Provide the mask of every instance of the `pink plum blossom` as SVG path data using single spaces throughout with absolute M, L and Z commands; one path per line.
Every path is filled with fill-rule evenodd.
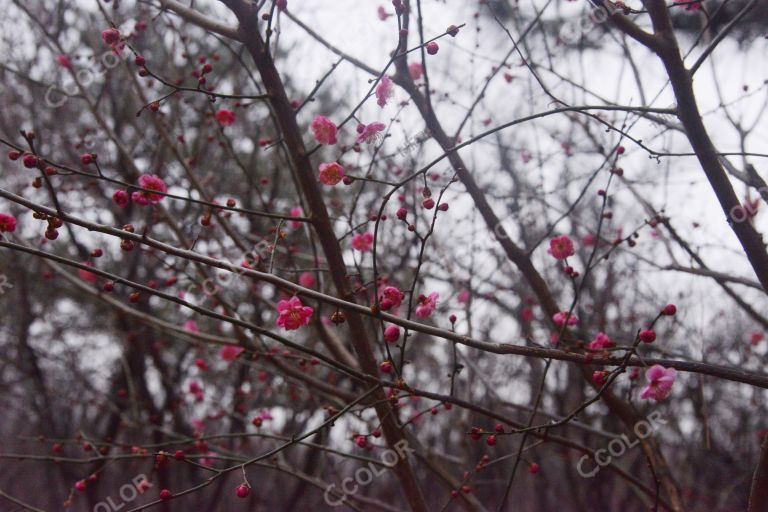
M 278 317 L 276 323 L 277 326 L 282 327 L 286 330 L 296 330 L 303 326 L 308 324 L 314 311 L 312 307 L 304 306 L 298 297 L 292 297 L 291 299 L 279 301 L 277 305 Z
M 333 186 L 339 183 L 344 177 L 344 168 L 337 162 L 331 162 L 327 163 L 321 163 L 319 167 L 319 181 L 325 185 Z
M 588 348 L 592 350 L 602 350 L 614 347 L 616 344 L 603 332 L 599 332 L 596 336 L 594 340 L 589 343 Z
M 167 187 L 162 179 L 155 175 L 150 175 L 144 174 L 139 179 L 139 186 L 144 189 L 159 192 L 160 194 L 150 192 L 140 191 L 133 192 L 131 197 L 134 202 L 140 205 L 158 204 L 164 197 L 162 194 L 167 193 Z
M 244 348 L 230 345 L 225 345 L 227 346 L 222 347 L 219 354 L 221 359 L 226 362 L 230 363 L 236 360 L 241 352 L 243 352 Z
M 375 95 L 377 99 L 377 104 L 382 108 L 386 105 L 388 100 L 393 96 L 394 92 L 394 88 L 393 84 L 391 80 L 388 76 L 384 75 L 381 79 L 375 91 Z
M 398 288 L 391 286 L 387 286 L 382 291 L 379 298 L 379 303 L 382 310 L 387 311 L 391 309 L 395 309 L 399 307 L 405 295 Z
M 551 239 L 550 242 L 550 246 L 547 252 L 557 260 L 563 260 L 575 254 L 573 243 L 568 236 L 564 235 Z
M 561 328 L 565 325 L 572 326 L 578 324 L 578 318 L 574 314 L 566 312 L 559 312 L 553 315 L 552 319 L 556 326 Z
M 333 145 L 337 143 L 337 126 L 327 118 L 323 116 L 316 116 L 311 124 L 311 129 L 315 138 L 320 144 Z
M 290 216 L 295 217 L 299 217 L 303 216 L 303 211 L 301 207 L 293 207 L 290 211 Z M 294 220 L 290 222 L 293 229 L 298 229 L 302 226 L 302 222 Z
M 373 233 L 366 232 L 367 233 L 359 234 L 354 236 L 351 241 L 351 245 L 353 249 L 362 252 L 368 252 L 372 249 L 374 238 Z
M 416 81 L 420 79 L 423 75 L 423 68 L 421 64 L 417 63 L 412 63 L 408 65 L 408 71 L 410 76 L 412 80 Z
M 14 232 L 16 229 L 17 222 L 15 217 L 7 214 L 0 214 L 0 232 Z
M 415 310 L 415 315 L 420 318 L 426 318 L 430 316 L 437 306 L 437 301 L 439 297 L 439 293 L 433 292 L 428 296 L 420 295 L 418 299 L 418 305 Z
M 669 396 L 677 373 L 674 368 L 665 368 L 660 365 L 655 365 L 646 371 L 646 379 L 648 383 L 641 391 L 640 398 L 645 399 L 652 399 L 658 402 L 663 400 Z
M 232 126 L 235 122 L 236 118 L 234 112 L 227 109 L 221 109 L 216 112 L 215 116 L 216 120 L 221 126 L 225 127 Z
M 298 281 L 301 286 L 305 288 L 315 288 L 316 280 L 312 272 L 303 272 L 299 277 Z
M 356 140 L 357 144 L 365 143 L 370 144 L 379 142 L 381 138 L 381 133 L 386 127 L 383 123 L 377 122 L 366 125 L 360 125 L 363 127 L 358 129 L 359 134 Z

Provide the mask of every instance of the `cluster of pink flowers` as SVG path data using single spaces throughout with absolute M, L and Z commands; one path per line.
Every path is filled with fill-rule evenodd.
M 308 324 L 314 311 L 312 307 L 304 306 L 298 297 L 292 297 L 291 299 L 279 301 L 277 305 L 278 316 L 276 325 L 287 330 L 296 330 Z
M 391 80 L 388 76 L 384 75 L 381 79 L 375 91 L 375 95 L 377 99 L 377 104 L 382 108 L 386 105 L 388 101 L 394 94 L 394 88 L 393 84 Z
M 333 186 L 339 183 L 345 177 L 344 168 L 337 162 L 330 162 L 326 163 L 321 163 L 319 167 L 319 181 L 325 185 Z
M 221 109 L 216 112 L 215 117 L 216 120 L 221 126 L 226 127 L 231 126 L 235 123 L 236 119 L 235 113 L 229 110 L 225 109 Z
M 393 286 L 387 286 L 382 290 L 379 298 L 379 302 L 381 310 L 386 311 L 399 308 L 402 302 L 404 295 L 399 289 Z
M 594 340 L 589 343 L 588 348 L 592 350 L 602 350 L 614 347 L 617 345 L 603 332 L 599 332 L 596 336 Z
M 652 399 L 656 401 L 661 401 L 668 397 L 671 391 L 677 373 L 674 368 L 666 368 L 660 365 L 654 365 L 646 371 L 646 379 L 648 383 L 641 391 L 640 398 L 645 399 Z
M 573 243 L 568 236 L 565 235 L 550 239 L 550 246 L 547 252 L 557 260 L 563 260 L 575 254 L 574 246 Z
M 362 234 L 358 234 L 353 237 L 351 241 L 351 247 L 355 250 L 362 252 L 370 252 L 373 246 L 374 238 L 373 233 L 367 232 Z
M 0 233 L 5 232 L 15 232 L 17 224 L 16 218 L 10 215 L 6 214 L 0 214 Z
M 439 297 L 439 293 L 434 292 L 427 296 L 421 294 L 418 299 L 418 304 L 415 310 L 415 315 L 420 318 L 426 318 L 430 316 L 437 307 L 437 301 Z
M 162 179 L 155 175 L 150 175 L 144 174 L 139 179 L 139 186 L 144 189 L 160 193 L 156 193 L 144 191 L 137 191 L 132 193 L 131 198 L 135 203 L 143 206 L 151 204 L 158 204 L 165 196 L 161 194 L 167 193 L 167 187 Z M 113 199 L 117 202 L 117 200 L 113 195 Z
M 314 137 L 320 144 L 333 145 L 337 143 L 337 126 L 327 118 L 323 116 L 316 116 L 312 122 L 311 127 Z
M 119 55 L 122 51 L 125 45 L 121 40 L 121 35 L 120 31 L 115 28 L 110 28 L 103 31 L 101 35 L 103 41 L 111 48 L 114 53 Z
M 578 318 L 574 314 L 566 312 L 559 312 L 554 314 L 552 318 L 553 321 L 557 327 L 561 328 L 566 325 L 571 326 L 575 326 L 578 322 Z

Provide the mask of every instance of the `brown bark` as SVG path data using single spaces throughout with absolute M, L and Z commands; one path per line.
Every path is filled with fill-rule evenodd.
M 240 24 L 238 31 L 241 40 L 253 58 L 269 98 L 269 103 L 280 129 L 284 144 L 291 158 L 300 187 L 308 205 L 312 224 L 317 234 L 328 263 L 331 277 L 340 296 L 350 302 L 354 301 L 341 249 L 333 229 L 314 170 L 307 153 L 295 115 L 267 46 L 259 31 L 258 16 L 255 9 L 240 0 L 222 0 L 235 14 Z M 378 368 L 366 328 L 360 315 L 351 312 L 347 317 L 351 340 L 362 370 L 371 375 L 377 375 Z M 393 447 L 399 442 L 406 442 L 394 412 L 382 389 L 374 392 L 375 408 L 382 425 L 384 436 L 389 446 Z M 394 470 L 401 484 L 410 507 L 415 511 L 426 511 L 427 507 L 410 463 L 405 457 L 401 457 Z

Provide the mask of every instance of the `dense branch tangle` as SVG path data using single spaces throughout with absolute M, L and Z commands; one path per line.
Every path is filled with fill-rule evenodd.
M 725 171 L 757 190 L 765 182 L 749 161 L 766 157 L 744 141 L 737 150 L 717 148 L 699 113 L 692 82 L 755 3 L 745 6 L 686 71 L 668 13 L 685 8 L 648 0 L 644 9 L 611 10 L 612 38 L 624 34 L 638 44 L 621 43 L 644 104 L 647 96 L 637 60 L 646 49 L 663 63 L 660 95 L 670 86 L 676 105 L 636 104 L 631 94 L 608 100 L 568 73 L 547 32 L 554 1 L 506 12 L 499 2 L 484 4 L 473 22 L 458 18 L 450 28 L 432 26 L 433 6 L 416 0 L 388 5 L 378 14 L 388 37 L 371 59 L 356 58 L 291 2 L 224 0 L 192 6 L 173 0 L 159 0 L 82 12 L 106 31 L 94 44 L 124 58 L 96 88 L 83 79 L 71 57 L 57 63 L 78 89 L 58 116 L 42 110 L 34 123 L 10 109 L 0 125 L 0 142 L 16 153 L 0 183 L 0 213 L 13 212 L 19 224 L 0 239 L 16 313 L 8 350 L 21 355 L 3 360 L 3 384 L 20 396 L 34 389 L 32 429 L 43 438 L 37 449 L 21 436 L 5 459 L 57 465 L 68 505 L 105 495 L 114 467 L 140 471 L 154 486 L 130 511 L 152 506 L 233 509 L 244 496 L 286 510 L 340 498 L 355 510 L 507 510 L 511 503 L 539 511 L 568 499 L 573 511 L 624 502 L 631 509 L 693 510 L 723 502 L 708 487 L 723 477 L 713 471 L 702 488 L 691 491 L 691 474 L 675 464 L 698 442 L 689 425 L 697 425 L 712 457 L 737 458 L 724 443 L 733 429 L 751 442 L 738 456 L 757 466 L 750 490 L 745 478 L 736 483 L 754 511 L 765 508 L 768 443 L 758 458 L 753 436 L 768 386 L 758 354 L 737 349 L 744 331 L 697 332 L 694 315 L 663 308 L 669 299 L 648 268 L 662 269 L 727 292 L 734 322 L 763 319 L 768 258 L 750 204 L 740 201 Z M 636 191 L 647 184 L 631 167 L 643 167 L 643 154 L 649 175 L 666 163 L 697 161 L 726 216 L 747 210 L 750 221 L 728 222 L 740 245 L 721 249 L 741 251 L 758 280 L 717 264 L 681 227 L 679 208 Z M 17 2 L 18 11 L 60 58 L 71 51 L 60 21 L 47 10 Z M 610 460 L 593 489 L 582 473 L 585 460 L 602 467 L 599 447 L 622 439 L 637 436 L 641 449 Z M 659 404 L 638 398 L 650 366 L 679 371 L 672 397 L 646 387 Z M 336 483 L 366 463 L 385 470 L 353 491 Z M 468 78 L 451 85 L 439 64 L 450 55 L 464 63 Z M 664 411 L 669 426 L 649 437 L 637 434 L 650 411 Z M 35 510 L 35 497 L 16 493 L 0 479 L 0 499 Z M 333 62 L 309 67 L 293 45 L 307 45 Z M 344 162 L 347 181 L 324 177 L 321 162 Z M 79 351 L 98 354 L 95 374 L 74 362 Z M 745 404 L 730 422 L 716 423 L 731 400 Z M 340 142 L 328 141 L 322 114 L 334 119 Z M 350 101 L 335 97 L 339 83 L 357 82 Z M 484 55 L 488 26 L 503 52 Z M 314 309 L 281 313 L 293 296 Z M 8 64 L 18 78 L 32 73 L 21 59 Z M 125 28 L 126 13 L 134 9 L 144 27 Z M 63 501 L 59 482 L 47 498 L 53 510 Z M 685 134 L 690 148 L 664 136 L 667 129 Z M 67 324 L 71 305 L 90 313 Z M 51 280 L 50 297 L 36 288 L 41 276 Z M 509 100 L 502 88 L 527 81 Z M 578 103 L 563 84 L 592 99 Z M 743 159 L 744 173 L 735 169 L 728 155 Z M 407 101 L 393 107 L 393 88 Z M 398 454 L 393 464 L 382 463 L 385 452 Z M 90 453 L 83 458 L 74 451 L 85 442 Z M 649 136 L 643 122 L 665 132 Z M 39 345 L 41 325 L 51 343 Z M 117 356 L 101 355 L 105 346 L 116 348 Z M 59 365 L 72 375 L 47 373 Z M 669 184 L 652 176 L 651 187 Z M 20 407 L 13 418 L 27 421 Z M 569 314 L 584 320 L 571 326 Z

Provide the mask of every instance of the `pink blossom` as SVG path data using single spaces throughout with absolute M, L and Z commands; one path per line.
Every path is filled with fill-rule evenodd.
M 123 208 L 127 207 L 130 202 L 130 197 L 128 193 L 122 189 L 118 189 L 120 190 L 115 191 L 112 197 L 113 200 L 118 207 Z
M 594 340 L 589 343 L 588 348 L 592 350 L 602 350 L 614 347 L 616 344 L 603 332 L 599 332 L 596 336 Z
M 327 163 L 321 163 L 319 167 L 319 181 L 325 185 L 333 186 L 339 183 L 344 177 L 344 168 L 337 162 L 331 162 Z
M 393 96 L 394 92 L 394 88 L 391 80 L 388 76 L 384 75 L 381 79 L 376 89 L 375 94 L 377 101 L 378 105 L 383 108 L 386 104 L 389 98 Z
M 278 301 L 277 310 L 279 314 L 275 325 L 282 327 L 286 330 L 296 330 L 303 326 L 308 324 L 313 313 L 313 308 L 308 306 L 304 306 L 298 297 L 292 297 L 291 299 Z
M 412 80 L 416 81 L 420 79 L 423 75 L 423 66 L 419 63 L 412 63 L 408 65 L 408 71 L 410 76 Z
M 17 222 L 15 217 L 5 214 L 0 214 L 0 232 L 14 232 L 16 229 Z
M 108 28 L 102 32 L 101 36 L 104 43 L 111 46 L 117 44 L 119 41 L 121 36 L 120 31 L 115 28 Z
M 192 425 L 196 435 L 201 435 L 204 431 L 205 428 L 205 424 L 203 420 L 197 419 L 192 419 L 191 422 Z
M 377 12 L 378 18 L 382 21 L 386 21 L 392 14 L 387 13 L 384 7 L 383 6 L 379 6 L 377 10 Z
M 295 217 L 299 217 L 303 216 L 303 211 L 301 207 L 293 207 L 290 211 L 290 216 Z M 302 222 L 293 220 L 292 222 L 291 220 L 291 227 L 294 229 L 298 229 L 302 226 Z
M 437 54 L 439 50 L 439 46 L 438 45 L 435 41 L 432 41 L 426 44 L 426 50 L 429 55 L 433 55 Z
M 370 144 L 379 142 L 381 138 L 381 133 L 386 127 L 383 123 L 375 122 L 368 125 L 363 125 L 362 129 L 359 129 L 359 135 L 356 140 L 357 144 L 364 143 Z
M 315 288 L 316 280 L 312 272 L 303 272 L 299 277 L 298 281 L 301 286 L 305 288 Z
M 575 254 L 573 243 L 568 236 L 564 235 L 563 236 L 557 237 L 550 240 L 550 246 L 548 252 L 551 255 L 557 260 L 563 260 Z
M 103 31 L 101 35 L 104 43 L 110 46 L 112 50 L 115 54 L 120 54 L 122 51 L 125 45 L 121 40 L 121 35 L 120 31 L 115 28 L 110 28 Z
M 390 325 L 385 328 L 384 333 L 384 340 L 390 343 L 394 343 L 397 342 L 400 336 L 400 330 L 398 326 L 394 325 Z
M 362 252 L 367 252 L 371 250 L 373 245 L 374 238 L 372 233 L 367 232 L 367 233 L 355 235 L 351 241 L 351 247 L 355 250 Z
M 380 307 L 384 312 L 394 308 L 395 309 L 399 307 L 405 295 L 397 288 L 392 286 L 387 286 L 382 291 L 379 300 Z
M 235 113 L 227 109 L 221 109 L 216 112 L 215 117 L 216 121 L 222 126 L 226 127 L 231 126 L 235 123 L 236 118 Z
M 672 3 L 677 6 L 685 6 L 685 10 L 693 12 L 697 11 L 701 9 L 701 5 L 700 1 L 690 0 L 676 0 Z
M 567 319 L 567 325 L 570 326 L 576 325 L 578 322 L 578 318 L 574 315 L 567 312 L 559 312 L 553 315 L 552 319 L 556 326 L 561 328 L 565 325 Z
M 646 371 L 646 378 L 648 385 L 641 390 L 640 398 L 645 399 L 651 398 L 656 401 L 661 401 L 668 397 L 670 393 L 677 373 L 674 368 L 665 368 L 660 365 L 655 365 Z
M 207 451 L 205 455 L 207 455 L 205 457 L 201 457 L 198 461 L 202 466 L 211 467 L 214 465 L 214 459 L 217 455 L 217 454 L 211 451 Z
M 239 354 L 243 352 L 244 348 L 230 345 L 226 345 L 221 348 L 219 355 L 221 359 L 226 362 L 230 363 L 234 361 L 238 358 Z
M 84 281 L 92 284 L 96 283 L 98 278 L 97 275 L 91 272 L 84 269 L 78 269 L 78 274 L 80 279 Z M 89 266 L 93 266 L 92 262 L 83 262 L 84 265 Z
M 415 310 L 415 315 L 420 318 L 426 318 L 430 316 L 437 306 L 437 300 L 439 297 L 439 293 L 433 292 L 428 296 L 420 295 L 418 299 L 418 305 Z
M 752 346 L 757 346 L 764 338 L 764 334 L 761 332 L 756 331 L 751 334 L 750 338 L 750 342 Z
M 311 124 L 311 129 L 316 140 L 321 144 L 332 145 L 337 143 L 337 126 L 327 118 L 323 116 L 316 116 Z
M 139 187 L 153 191 L 160 192 L 160 194 L 142 191 L 133 192 L 131 197 L 134 202 L 140 205 L 157 204 L 164 198 L 163 194 L 167 193 L 167 187 L 162 179 L 155 175 L 150 175 L 144 174 L 139 179 Z
M 61 66 L 67 69 L 72 69 L 72 65 L 70 60 L 68 56 L 63 54 L 58 56 L 57 57 L 57 63 Z
M 470 292 L 468 290 L 464 289 L 459 293 L 457 298 L 458 302 L 462 304 L 466 304 L 469 300 L 470 296 Z
M 188 389 L 190 393 L 195 394 L 202 392 L 202 388 L 198 381 L 194 380 L 189 382 Z
M 527 307 L 521 310 L 521 320 L 526 323 L 530 322 L 532 321 L 534 317 L 534 313 L 532 309 Z
M 194 320 L 186 320 L 183 325 L 183 329 L 188 332 L 194 333 L 198 333 L 200 332 L 199 328 L 197 324 Z

